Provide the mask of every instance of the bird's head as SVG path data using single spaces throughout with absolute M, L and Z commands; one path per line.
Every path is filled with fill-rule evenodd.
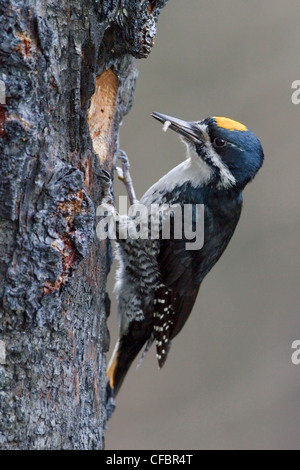
M 182 139 L 188 148 L 188 157 L 194 160 L 201 159 L 202 168 L 204 163 L 206 167 L 207 179 L 207 184 L 215 186 L 221 189 L 228 189 L 232 188 L 243 189 L 255 176 L 262 165 L 264 157 L 262 146 L 255 134 L 242 124 L 225 117 L 211 117 L 201 121 L 191 122 L 183 121 L 172 117 L 157 113 L 153 113 L 152 116 L 164 124 L 165 130 L 169 128 L 180 134 Z

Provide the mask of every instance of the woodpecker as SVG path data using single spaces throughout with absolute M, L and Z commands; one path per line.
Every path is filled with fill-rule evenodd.
M 225 117 L 210 117 L 201 121 L 187 122 L 157 112 L 151 115 L 163 124 L 165 131 L 169 128 L 179 134 L 187 149 L 187 158 L 158 181 L 141 198 L 140 203 L 149 208 L 154 204 L 167 204 L 182 207 L 188 204 L 193 206 L 204 205 L 204 243 L 200 250 L 187 250 L 185 237 L 176 238 L 171 229 L 169 238 L 163 238 L 161 232 L 157 239 L 117 239 L 117 256 L 119 264 L 115 289 L 118 302 L 118 310 L 120 327 L 118 340 L 108 367 L 107 378 L 107 410 L 109 419 L 115 407 L 114 399 L 117 394 L 131 364 L 144 346 L 146 352 L 155 341 L 157 359 L 160 368 L 164 365 L 172 342 L 187 320 L 193 308 L 202 281 L 222 255 L 232 237 L 241 215 L 243 189 L 255 176 L 263 164 L 264 156 L 261 143 L 254 133 L 241 123 Z M 119 175 L 126 184 L 131 203 L 135 203 L 136 199 L 129 171 L 129 163 L 123 153 L 123 176 Z M 192 225 L 196 222 L 197 213 L 193 211 Z

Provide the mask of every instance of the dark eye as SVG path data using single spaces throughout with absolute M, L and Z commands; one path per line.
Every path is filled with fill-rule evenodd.
M 220 138 L 215 138 L 213 142 L 214 146 L 220 148 L 224 147 L 228 144 L 227 143 L 224 139 Z

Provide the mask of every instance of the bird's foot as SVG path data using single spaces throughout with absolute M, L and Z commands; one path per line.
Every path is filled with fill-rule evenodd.
M 122 164 L 122 168 L 117 166 L 116 167 L 118 178 L 120 180 L 123 182 L 126 188 L 131 205 L 137 202 L 135 191 L 133 185 L 132 179 L 130 173 L 130 166 L 129 159 L 125 151 L 119 149 L 116 153 L 115 157 L 116 161 L 121 160 Z
M 108 212 L 108 215 L 114 215 L 116 212 L 113 195 L 112 194 L 112 180 L 110 175 L 108 171 L 102 169 L 101 179 L 102 181 L 103 197 L 101 202 L 101 206 L 104 210 L 104 211 Z

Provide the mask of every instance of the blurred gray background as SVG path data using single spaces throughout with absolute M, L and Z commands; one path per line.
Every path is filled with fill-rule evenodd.
M 300 4 L 292 0 L 225 0 L 170 0 L 159 20 L 156 44 L 149 59 L 136 63 L 140 71 L 134 107 L 124 121 L 121 133 L 120 145 L 130 156 L 133 177 L 138 197 L 161 176 L 184 159 L 185 149 L 173 132 L 163 134 L 159 123 L 149 116 L 153 110 L 188 120 L 198 120 L 213 115 L 224 115 L 243 122 L 261 138 L 265 152 L 266 160 L 263 168 L 244 194 L 244 209 L 240 223 L 227 251 L 203 283 L 197 303 L 184 329 L 174 341 L 165 367 L 159 372 L 153 348 L 139 369 L 132 367 L 117 399 L 117 409 L 109 425 L 106 438 L 106 450 L 137 449 L 300 449 L 300 367 L 291 364 L 292 342 L 300 338 L 299 305 L 299 249 L 300 231 L 299 208 L 299 169 L 300 106 L 291 104 L 292 82 L 300 78 Z M 117 336 L 116 304 L 113 300 L 110 322 L 112 350 Z M 114 275 L 112 271 L 108 288 L 112 298 Z M 118 192 L 125 194 L 123 187 L 117 183 Z

